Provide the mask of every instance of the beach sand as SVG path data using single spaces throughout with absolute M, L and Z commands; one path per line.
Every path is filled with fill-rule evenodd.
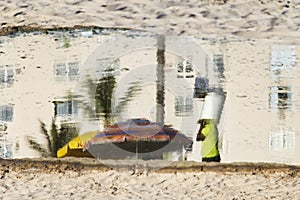
M 9 27 L 20 26 L 40 27 L 49 28 L 58 27 L 91 26 L 139 29 L 163 33 L 173 34 L 177 35 L 226 36 L 232 35 L 252 38 L 297 39 L 299 38 L 297 32 L 299 28 L 300 20 L 299 14 L 300 6 L 300 2 L 293 0 L 288 1 L 284 0 L 279 1 L 267 0 L 204 0 L 200 1 L 194 0 L 187 1 L 171 0 L 140 1 L 134 0 L 125 1 L 85 0 L 38 0 L 31 1 L 20 0 L 16 1 L 1 1 L 0 5 L 1 15 L 1 21 L 0 28 L 4 33 Z
M 1 175 L 0 185 L 1 199 L 112 199 L 297 199 L 300 194 L 300 190 L 299 167 L 275 164 L 270 164 L 256 163 L 258 164 L 244 163 L 226 164 L 220 163 L 175 162 L 170 165 L 163 168 L 151 170 L 140 166 L 129 166 L 133 161 L 123 162 L 122 166 L 116 161 L 110 161 L 111 166 L 109 167 L 93 159 L 69 159 L 40 159 L 6 160 L 1 162 Z
M 27 159 L 29 160 L 0 160 L 0 199 L 296 199 L 300 197 L 299 167 L 273 164 L 244 163 L 234 164 L 211 164 L 186 162 L 182 163 L 174 163 L 175 166 L 160 170 L 150 171 L 146 169 L 129 168 L 123 167 L 119 168 L 117 164 L 112 167 L 101 165 L 98 161 L 86 160 L 79 164 L 77 159 L 60 160 Z M 242 37 L 255 39 L 262 38 L 276 41 L 281 40 L 293 42 L 299 42 L 300 12 L 300 2 L 293 0 L 288 1 L 258 0 L 236 0 L 220 1 L 204 0 L 200 1 L 192 0 L 182 2 L 178 0 L 143 1 L 133 0 L 108 1 L 100 0 L 53 0 L 13 1 L 5 0 L 0 2 L 0 34 L 6 34 L 17 29 L 13 27 L 42 28 L 50 28 L 80 26 L 91 26 L 138 29 L 170 34 L 192 36 L 217 36 Z

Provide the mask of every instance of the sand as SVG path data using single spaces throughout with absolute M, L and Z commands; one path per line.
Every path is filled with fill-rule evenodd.
M 1 169 L 0 186 L 1 199 L 112 199 L 296 199 L 300 194 L 300 190 L 299 167 L 275 164 L 258 164 L 242 163 L 230 164 L 183 162 L 175 162 L 165 168 L 158 168 L 154 170 L 143 168 L 141 166 L 129 167 L 129 164 L 133 161 L 123 162 L 121 166 L 115 161 L 110 161 L 114 166 L 108 167 L 92 159 L 69 159 L 57 160 L 59 159 L 28 160 L 10 160 L 2 161 Z M 153 160 L 150 165 L 156 163 Z
M 193 167 L 188 163 L 181 164 L 184 166 L 155 171 L 142 170 L 137 172 L 133 169 L 120 169 L 112 167 L 98 166 L 83 167 L 73 162 L 70 166 L 59 163 L 46 162 L 36 165 L 34 160 L 25 161 L 19 160 L 6 161 L 2 160 L 0 175 L 0 199 L 158 199 L 296 199 L 300 197 L 299 170 L 296 166 L 279 167 L 272 165 L 266 168 L 257 164 L 248 164 L 238 167 L 234 164 L 221 164 L 211 165 L 203 164 L 197 167 Z M 47 28 L 81 26 L 92 26 L 122 28 L 138 29 L 178 35 L 188 35 L 244 37 L 253 39 L 262 38 L 276 41 L 281 40 L 293 42 L 299 42 L 300 12 L 300 1 L 243 0 L 215 1 L 204 0 L 200 1 L 193 0 L 182 2 L 178 0 L 170 1 L 165 0 L 145 1 L 131 0 L 127 1 L 81 0 L 76 1 L 68 0 L 13 1 L 3 0 L 0 4 L 0 34 L 6 34 L 15 27 L 24 26 L 34 28 Z
M 76 25 L 139 29 L 157 32 L 179 35 L 193 35 L 226 36 L 230 35 L 243 37 L 268 38 L 280 39 L 285 38 L 294 39 L 298 39 L 298 32 L 300 21 L 299 13 L 300 7 L 300 2 L 296 0 L 285 1 L 259 0 L 195 0 L 186 1 L 172 0 L 163 0 L 145 1 L 131 0 L 127 1 L 123 0 L 117 1 L 93 0 L 59 0 L 9 1 L 7 0 L 0 3 L 1 19 L 0 30 L 5 31 L 8 27 L 17 26 L 42 27 L 46 28 L 66 26 L 71 27 Z

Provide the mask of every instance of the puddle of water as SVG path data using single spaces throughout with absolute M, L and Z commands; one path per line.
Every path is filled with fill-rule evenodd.
M 159 39 L 155 34 L 135 31 L 85 30 L 74 30 L 68 32 L 50 31 L 46 33 L 19 33 L 13 37 L 5 36 L 0 37 L 0 92 L 2 97 L 0 101 L 1 125 L 8 127 L 0 132 L 6 139 L 1 140 L 1 148 L 7 152 L 0 157 L 19 157 L 38 156 L 37 152 L 31 149 L 26 139 L 28 135 L 45 144 L 45 139 L 40 130 L 39 120 L 45 122 L 49 131 L 53 117 L 58 122 L 79 123 L 79 133 L 90 131 L 101 131 L 110 124 L 132 118 L 144 118 L 169 125 L 178 130 L 194 141 L 193 149 L 187 159 L 201 160 L 201 143 L 194 140 L 199 127 L 197 122 L 206 111 L 203 107 L 206 103 L 200 93 L 223 91 L 221 96 L 227 96 L 219 101 L 220 109 L 213 104 L 209 110 L 216 109 L 219 133 L 219 148 L 223 162 L 249 161 L 254 162 L 274 162 L 294 164 L 300 164 L 300 160 L 296 156 L 300 151 L 298 122 L 299 99 L 297 78 L 299 74 L 299 45 L 281 44 L 273 44 L 266 40 L 243 40 L 216 38 L 182 38 L 168 36 Z

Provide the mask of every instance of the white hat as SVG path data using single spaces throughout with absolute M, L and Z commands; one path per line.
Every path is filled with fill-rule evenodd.
M 208 93 L 205 98 L 202 110 L 200 117 L 200 119 L 214 119 L 216 123 L 218 123 L 221 115 L 222 110 L 224 105 L 225 97 L 216 93 L 212 92 L 210 93 Z

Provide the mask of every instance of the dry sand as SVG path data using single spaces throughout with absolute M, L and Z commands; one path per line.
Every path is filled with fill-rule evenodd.
M 115 161 L 110 161 L 110 168 L 92 159 L 64 159 L 60 160 L 56 159 L 31 160 L 4 160 L 1 162 L 0 187 L 1 199 L 112 199 L 297 199 L 300 194 L 300 190 L 299 167 L 274 164 L 254 164 L 244 163 L 232 164 L 181 162 L 175 162 L 165 168 L 152 170 L 140 166 L 130 167 L 129 164 L 133 161 L 123 162 L 121 166 Z M 156 164 L 153 160 L 150 165 Z
M 300 2 L 297 0 L 228 0 L 191 0 L 187 1 L 173 0 L 155 0 L 151 1 L 125 0 L 116 1 L 98 0 L 34 0 L 30 1 L 22 0 L 13 1 L 9 0 L 4 0 L 0 2 L 1 31 L 6 31 L 8 27 L 17 26 L 43 27 L 45 28 L 66 26 L 71 27 L 76 25 L 85 26 L 92 26 L 139 29 L 176 34 L 210 36 L 237 36 L 261 38 L 272 38 L 276 39 L 289 38 L 291 41 L 299 38 L 297 32 L 299 28 L 300 20 Z
M 58 161 L 54 162 L 30 160 L 1 160 L 0 199 L 159 199 L 296 199 L 300 198 L 299 167 L 292 166 L 247 164 L 208 164 L 198 163 L 196 167 L 189 163 L 182 163 L 164 170 L 152 171 L 143 170 L 136 173 L 134 169 L 112 169 L 103 165 L 74 163 L 68 164 Z M 143 1 L 133 0 L 108 1 L 100 0 L 40 0 L 24 1 L 2 0 L 0 4 L 0 27 L 2 35 L 11 31 L 16 26 L 24 26 L 44 28 L 82 26 L 92 26 L 141 29 L 145 30 L 187 35 L 233 36 L 279 40 L 299 41 L 300 13 L 300 2 L 296 0 L 285 1 L 261 0 L 246 0 L 213 1 L 206 0 L 198 1 L 194 0 L 182 2 L 178 0 Z

